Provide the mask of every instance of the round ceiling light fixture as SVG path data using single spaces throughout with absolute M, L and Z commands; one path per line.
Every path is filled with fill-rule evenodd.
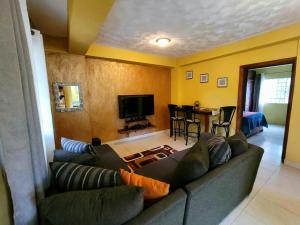
M 162 47 L 166 47 L 171 41 L 169 38 L 160 38 L 156 39 L 156 42 L 158 46 Z

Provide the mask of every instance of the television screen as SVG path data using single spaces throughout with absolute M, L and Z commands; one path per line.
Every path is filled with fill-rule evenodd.
M 119 108 L 119 116 L 122 120 L 124 118 L 143 117 L 149 115 L 153 115 L 154 113 L 154 95 L 120 95 L 118 96 Z

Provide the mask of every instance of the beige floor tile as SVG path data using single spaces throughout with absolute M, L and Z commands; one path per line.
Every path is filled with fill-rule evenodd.
M 260 177 L 257 177 L 254 184 L 252 191 L 250 194 L 250 197 L 254 197 L 262 188 L 265 184 L 266 184 L 267 180 L 259 178 Z
M 291 212 L 267 199 L 262 197 L 259 194 L 255 196 L 255 197 L 246 208 L 244 212 L 254 218 L 258 221 L 260 221 L 265 224 L 272 225 L 295 225 L 300 224 L 300 216 L 297 215 Z
M 234 222 L 230 224 L 235 225 L 268 225 L 258 220 L 254 217 L 245 212 L 242 212 L 234 221 Z
M 274 171 L 273 171 L 267 167 L 261 164 L 258 171 L 257 176 L 257 178 L 261 179 L 265 181 L 269 180 L 272 175 L 274 174 Z
M 222 222 L 221 221 L 220 225 L 228 225 L 232 224 L 235 220 L 242 212 L 247 206 L 251 200 L 252 198 L 253 197 L 249 196 L 246 198 L 236 207 L 235 208 L 228 216 L 224 218 Z
M 169 137 L 169 136 L 168 132 L 163 132 L 151 136 L 147 136 L 143 137 L 133 140 L 120 140 L 119 142 L 109 143 L 108 143 L 117 153 L 120 157 L 122 157 L 137 153 L 143 151 L 147 150 L 160 146 L 164 145 L 168 145 L 173 148 L 179 151 L 188 148 L 192 146 L 194 142 L 193 141 L 195 140 L 189 142 L 189 145 L 185 145 L 185 141 L 183 137 L 177 137 L 176 141 L 175 142 L 173 138 Z
M 275 174 L 272 177 L 262 188 L 259 193 L 259 196 L 263 197 L 276 204 L 300 216 L 300 170 L 295 169 L 287 166 L 282 166 L 280 170 Z

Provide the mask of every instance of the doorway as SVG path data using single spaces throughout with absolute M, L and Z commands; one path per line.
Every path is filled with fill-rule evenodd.
M 284 59 L 240 66 L 240 71 L 238 95 L 237 110 L 237 130 L 241 131 L 245 131 L 246 124 L 248 120 L 253 124 L 261 124 L 258 126 L 253 128 L 249 134 L 247 130 L 247 136 L 259 134 L 263 129 L 264 124 L 263 117 L 265 117 L 267 123 L 269 119 L 271 123 L 265 130 L 265 136 L 269 133 L 269 137 L 274 136 L 277 134 L 282 137 L 281 153 L 281 161 L 283 164 L 286 153 L 287 140 L 289 129 L 290 116 L 292 105 L 295 78 L 296 62 L 296 58 L 288 58 Z M 285 104 L 285 108 L 279 108 L 284 113 L 281 113 L 281 118 L 277 115 L 279 111 L 278 107 Z M 250 117 L 261 117 L 262 119 L 258 122 L 254 120 L 250 121 Z M 282 129 L 277 125 L 281 123 Z

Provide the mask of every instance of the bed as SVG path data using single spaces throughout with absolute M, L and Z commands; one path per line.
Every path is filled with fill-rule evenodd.
M 242 125 L 242 132 L 248 137 L 249 137 L 263 131 L 263 127 L 268 127 L 268 124 L 264 114 L 260 112 L 243 112 Z

